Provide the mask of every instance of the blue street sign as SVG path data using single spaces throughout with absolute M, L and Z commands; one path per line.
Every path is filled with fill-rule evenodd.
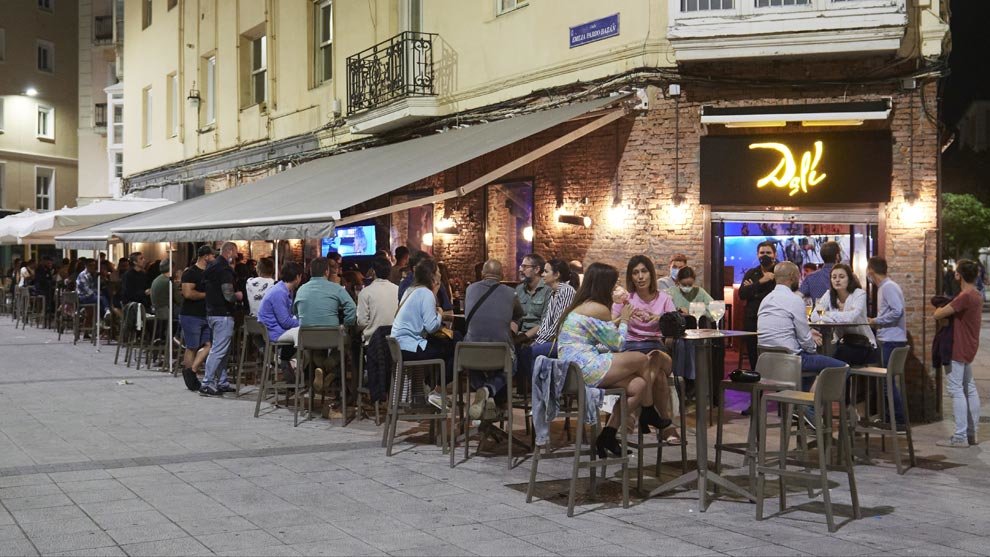
M 570 48 L 580 46 L 600 40 L 619 35 L 619 14 L 617 13 L 612 15 L 579 25 L 570 28 Z

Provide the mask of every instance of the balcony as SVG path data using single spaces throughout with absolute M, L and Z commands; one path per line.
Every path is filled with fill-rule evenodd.
M 347 58 L 347 122 L 354 133 L 379 133 L 438 115 L 434 74 L 433 44 L 437 34 L 413 32 L 404 32 Z
M 670 19 L 668 35 L 678 61 L 697 61 L 785 56 L 895 51 L 900 48 L 908 26 L 907 0 L 668 0 Z
M 100 45 L 107 44 L 112 44 L 113 40 L 113 16 L 109 15 L 103 16 L 94 16 L 94 44 Z

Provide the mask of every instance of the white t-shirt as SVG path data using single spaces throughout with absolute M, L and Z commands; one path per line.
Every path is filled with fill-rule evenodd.
M 18 286 L 22 287 L 27 285 L 27 281 L 31 278 L 31 272 L 28 267 L 22 267 L 20 270 L 20 278 Z
M 262 301 L 264 297 L 275 282 L 273 278 L 255 277 L 247 280 L 245 289 L 247 296 L 251 315 L 257 315 Z

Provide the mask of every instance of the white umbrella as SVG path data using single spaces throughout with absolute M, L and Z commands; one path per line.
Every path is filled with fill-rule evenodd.
M 55 237 L 85 228 L 121 218 L 127 216 L 172 204 L 172 201 L 165 199 L 151 199 L 126 196 L 118 199 L 99 200 L 83 206 L 63 209 L 49 213 L 50 217 L 33 220 L 30 225 L 23 226 L 19 231 L 18 242 L 25 244 L 55 244 Z
M 22 212 L 11 215 L 0 219 L 0 244 L 16 244 L 18 239 L 17 233 L 25 222 L 38 216 L 40 214 L 29 209 Z

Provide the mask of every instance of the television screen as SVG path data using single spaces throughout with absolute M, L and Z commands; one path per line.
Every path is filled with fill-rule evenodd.
M 363 225 L 361 226 L 343 227 L 336 229 L 334 238 L 325 238 L 321 240 L 321 254 L 325 257 L 331 252 L 339 253 L 342 257 L 359 256 L 373 256 L 377 253 L 375 225 Z
M 800 268 L 806 263 L 821 265 L 823 261 L 820 254 L 821 245 L 827 241 L 839 242 L 842 261 L 849 261 L 850 247 L 850 236 L 847 225 L 845 234 L 800 235 L 780 234 L 752 236 L 730 236 L 731 230 L 727 222 L 724 243 L 724 265 L 733 268 L 732 282 L 740 284 L 746 271 L 759 265 L 757 255 L 757 245 L 766 240 L 775 242 L 778 261 L 791 261 Z

